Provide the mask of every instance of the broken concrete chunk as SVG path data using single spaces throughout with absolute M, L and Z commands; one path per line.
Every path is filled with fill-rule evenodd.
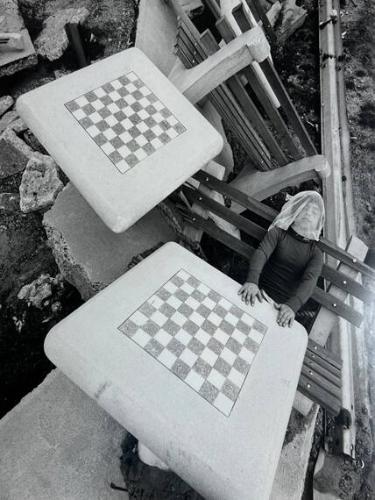
M 45 149 L 33 133 L 28 129 L 27 128 L 23 134 L 23 138 L 26 143 L 27 144 L 34 150 L 46 155 L 48 155 L 47 151 Z
M 22 176 L 20 187 L 20 207 L 23 213 L 27 213 L 40 210 L 48 207 L 52 205 L 58 194 L 63 189 L 63 184 L 59 178 L 56 164 L 52 158 L 48 156 L 36 153 L 29 161 Z
M 0 97 L 0 117 L 10 108 L 13 106 L 14 102 L 13 98 L 10 96 L 2 96 L 4 97 Z
M 277 0 L 267 12 L 266 14 L 269 22 L 272 27 L 275 27 L 277 21 L 280 15 L 282 8 L 282 4 L 278 1 Z
M 14 110 L 11 110 L 4 114 L 0 119 L 0 134 L 7 128 L 19 117 L 18 113 Z
M 18 212 L 20 209 L 20 197 L 18 193 L 0 193 L 0 214 L 8 214 Z
M 12 35 L 13 39 L 13 50 L 0 50 L 0 77 L 11 75 L 21 70 L 29 67 L 37 63 L 37 57 L 27 29 L 25 29 L 24 23 L 18 9 L 18 2 L 15 0 L 0 0 L 0 31 L 3 36 Z M 14 47 L 14 38 L 18 39 L 17 47 Z M 21 45 L 21 39 L 22 41 L 22 48 Z
M 44 215 L 43 222 L 55 259 L 64 279 L 76 287 L 84 300 L 88 299 L 111 283 L 125 272 L 133 257 L 153 247 L 160 242 L 167 242 L 175 239 L 175 235 L 169 227 L 157 209 L 153 209 L 126 231 L 118 234 L 112 232 L 99 218 L 70 182 L 59 195 L 53 207 Z
M 279 41 L 283 42 L 295 32 L 299 28 L 302 26 L 307 16 L 307 11 L 302 7 L 296 6 L 296 0 L 285 0 L 283 7 L 282 14 L 282 24 L 280 29 L 278 33 L 278 37 Z
M 24 170 L 28 161 L 35 153 L 23 140 L 18 137 L 14 131 L 8 128 L 0 136 L 0 179 L 8 177 Z
M 39 55 L 51 61 L 57 60 L 61 57 L 68 46 L 69 41 L 65 29 L 66 24 L 71 23 L 81 24 L 87 19 L 89 12 L 87 9 L 82 7 L 83 8 L 70 8 L 61 10 L 52 16 L 48 17 L 44 23 L 43 30 L 36 40 L 35 45 L 36 50 Z
M 17 296 L 19 300 L 25 300 L 28 304 L 41 309 L 52 295 L 52 288 L 57 285 L 63 280 L 60 274 L 53 278 L 48 274 L 41 274 L 37 279 L 21 288 Z

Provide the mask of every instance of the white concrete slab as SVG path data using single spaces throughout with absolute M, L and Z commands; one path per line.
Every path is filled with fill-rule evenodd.
M 173 241 L 176 235 L 166 222 L 158 209 L 153 209 L 126 231 L 120 234 L 113 233 L 101 220 L 71 183 L 68 183 L 56 200 L 52 208 L 44 214 L 43 222 L 55 259 L 64 278 L 77 288 L 84 300 L 90 298 L 99 290 L 103 289 L 124 273 L 133 258 L 141 253 L 151 249 L 161 242 Z
M 117 232 L 124 231 L 219 153 L 223 145 L 222 137 L 139 49 L 131 48 L 66 76 L 21 96 L 16 103 L 18 111 L 43 145 L 55 159 L 87 201 L 112 231 Z
M 36 389 L 29 394 L 12 410 L 0 420 L 0 440 L 1 444 L 0 465 L 0 500 L 127 500 L 127 493 L 109 488 L 111 482 L 121 487 L 125 487 L 120 468 L 121 445 L 126 433 L 123 428 L 59 371 L 55 369 Z
M 191 253 L 174 243 L 168 243 L 97 295 L 51 330 L 46 339 L 45 348 L 48 357 L 168 466 L 208 499 L 221 500 L 269 499 L 271 489 L 291 409 L 307 342 L 306 330 L 297 323 L 292 329 L 279 327 L 276 323 L 276 312 L 268 302 L 247 307 L 238 296 L 238 284 Z

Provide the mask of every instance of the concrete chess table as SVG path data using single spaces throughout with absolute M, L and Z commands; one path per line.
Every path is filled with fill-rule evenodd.
M 268 302 L 247 307 L 237 295 L 240 285 L 175 243 L 168 243 L 127 273 L 53 328 L 46 338 L 45 349 L 48 357 L 69 377 L 165 463 L 207 499 L 222 500 L 268 499 L 270 494 L 307 344 L 306 330 L 296 322 L 292 329 L 276 325 L 276 311 Z
M 210 124 L 139 49 L 131 48 L 41 87 L 21 96 L 17 102 L 18 112 L 104 222 L 115 232 L 124 231 L 220 152 L 223 145 L 222 137 Z

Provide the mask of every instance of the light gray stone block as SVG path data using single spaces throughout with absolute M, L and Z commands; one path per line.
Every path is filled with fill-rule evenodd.
M 120 469 L 121 443 L 126 433 L 124 429 L 60 372 L 56 370 L 45 378 L 41 385 L 29 394 L 10 412 L 0 420 L 0 437 L 2 451 L 0 455 L 0 500 L 84 500 L 127 500 L 127 494 L 110 488 L 110 482 L 125 487 Z
M 269 499 L 307 343 L 306 330 L 296 322 L 292 328 L 280 328 L 276 322 L 277 312 L 268 302 L 258 303 L 253 307 L 247 306 L 238 297 L 238 284 L 191 253 L 174 243 L 169 243 L 154 253 L 52 329 L 46 338 L 45 349 L 48 357 L 148 448 L 208 500 L 264 500 Z
M 168 226 L 156 208 L 150 212 L 124 233 L 116 234 L 108 229 L 70 182 L 58 196 L 53 207 L 44 216 L 43 222 L 57 263 L 66 280 L 77 288 L 83 299 L 87 299 L 122 275 L 126 270 L 128 265 L 134 256 L 153 247 L 160 242 L 174 241 L 175 234 Z

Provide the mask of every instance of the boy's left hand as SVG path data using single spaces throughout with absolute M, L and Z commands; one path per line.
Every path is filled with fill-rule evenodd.
M 287 325 L 290 327 L 292 326 L 295 316 L 294 312 L 288 305 L 284 304 L 275 304 L 275 308 L 278 309 L 277 324 L 283 327 Z

